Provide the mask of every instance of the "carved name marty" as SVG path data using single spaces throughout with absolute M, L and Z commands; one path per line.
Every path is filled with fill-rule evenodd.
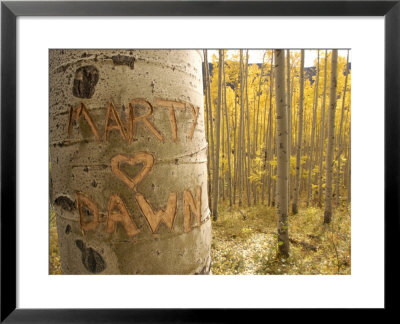
M 125 121 L 123 122 L 113 102 L 109 102 L 105 118 L 104 133 L 102 137 L 106 142 L 109 132 L 115 130 L 119 132 L 123 140 L 131 143 L 135 137 L 137 125 L 141 123 L 160 141 L 165 141 L 164 136 L 148 118 L 154 113 L 154 107 L 150 102 L 144 99 L 136 98 L 128 102 L 128 115 Z M 174 142 L 178 142 L 178 127 L 175 114 L 176 109 L 184 110 L 189 108 L 193 118 L 193 121 L 188 135 L 188 139 L 192 140 L 199 116 L 199 107 L 196 107 L 189 103 L 160 99 L 156 99 L 155 106 L 161 108 L 168 108 L 172 137 Z M 71 135 L 74 119 L 77 123 L 80 118 L 84 118 L 90 127 L 91 131 L 99 142 L 101 139 L 98 129 L 87 108 L 84 103 L 80 103 L 78 106 L 70 108 L 68 125 L 68 135 Z M 140 107 L 145 109 L 145 113 L 141 115 L 135 115 L 135 107 Z
M 147 152 L 139 152 L 131 156 L 119 154 L 112 157 L 110 162 L 112 173 L 129 187 L 141 213 L 145 218 L 150 229 L 153 234 L 157 233 L 162 222 L 171 231 L 173 231 L 177 208 L 178 193 L 169 193 L 165 207 L 155 210 L 142 193 L 137 192 L 137 186 L 151 171 L 155 162 L 155 157 Z M 164 136 L 148 118 L 155 112 L 152 104 L 145 99 L 134 99 L 128 102 L 128 112 L 126 120 L 122 121 L 114 104 L 111 100 L 108 105 L 105 120 L 104 132 L 101 137 L 97 126 L 84 103 L 70 109 L 68 124 L 68 135 L 71 134 L 74 120 L 78 121 L 82 118 L 87 122 L 96 140 L 106 142 L 110 131 L 118 131 L 123 141 L 131 143 L 135 137 L 138 124 L 142 123 L 146 129 L 160 141 L 164 141 Z M 109 199 L 104 230 L 108 233 L 115 233 L 117 222 L 122 225 L 128 236 L 132 237 L 140 233 L 140 232 L 124 202 L 118 194 L 114 192 Z M 98 205 L 87 195 L 81 192 L 75 192 L 76 203 L 79 214 L 80 226 L 83 233 L 97 230 L 100 223 L 100 213 Z M 189 189 L 185 189 L 183 193 L 183 232 L 189 232 L 195 227 L 201 226 L 201 185 L 195 189 L 195 198 Z M 189 108 L 193 117 L 193 121 L 187 136 L 191 141 L 194 133 L 199 115 L 199 108 L 187 103 L 168 100 L 156 99 L 155 107 L 167 108 L 170 122 L 172 138 L 174 142 L 178 142 L 178 127 L 175 114 L 176 109 L 183 110 Z M 141 170 L 133 177 L 128 176 L 121 168 L 123 164 L 134 165 L 138 163 L 142 164 Z M 91 210 L 92 217 L 90 221 L 85 220 L 84 210 Z M 145 108 L 145 113 L 139 115 L 135 114 L 135 107 Z M 196 222 L 191 222 L 193 214 Z

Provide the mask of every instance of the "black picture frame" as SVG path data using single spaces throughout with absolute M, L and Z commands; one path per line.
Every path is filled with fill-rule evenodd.
M 16 43 L 17 39 L 16 20 L 18 16 L 385 16 L 385 185 L 385 310 L 392 310 L 397 307 L 396 298 L 391 298 L 398 286 L 399 281 L 394 264 L 398 251 L 395 250 L 398 245 L 400 223 L 399 218 L 400 196 L 399 192 L 400 120 L 399 108 L 400 100 L 400 1 L 317 1 L 130 1 L 126 2 L 96 1 L 69 2 L 59 1 L 2 1 L 1 8 L 1 226 L 1 322 L 12 323 L 81 323 L 180 322 L 235 322 L 243 316 L 266 316 L 265 309 L 242 310 L 214 309 L 210 315 L 210 310 L 166 309 L 16 309 L 16 189 L 16 81 Z

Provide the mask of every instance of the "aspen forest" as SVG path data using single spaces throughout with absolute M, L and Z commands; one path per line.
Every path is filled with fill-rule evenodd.
M 82 273 L 257 275 L 301 275 L 310 274 L 347 275 L 351 273 L 351 51 L 346 49 L 230 49 L 203 50 L 148 51 L 101 50 L 54 52 L 54 66 L 78 58 L 87 62 L 52 70 L 50 98 L 55 97 L 50 106 L 60 109 L 51 121 L 50 157 L 50 211 L 49 274 Z M 110 88 L 122 81 L 133 85 L 119 90 L 103 90 L 104 76 Z M 60 89 L 70 90 L 74 91 L 66 98 L 57 97 Z M 137 86 L 136 77 L 144 83 L 151 79 L 148 87 Z M 150 260 L 139 265 L 139 258 Z M 59 108 L 64 99 L 66 108 Z
M 349 61 L 349 51 L 321 50 L 267 50 L 263 51 L 241 50 L 220 50 L 211 56 L 205 49 L 204 75 L 206 122 L 206 132 L 208 140 L 208 177 L 209 203 L 212 207 L 213 227 L 213 274 L 349 274 L 351 261 L 350 227 L 351 195 L 351 149 L 350 145 L 351 101 L 351 65 Z M 263 58 L 259 63 L 248 63 L 251 55 Z M 312 66 L 305 66 L 306 57 L 312 58 Z

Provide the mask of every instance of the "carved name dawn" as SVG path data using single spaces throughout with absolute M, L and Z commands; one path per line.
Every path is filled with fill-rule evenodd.
M 130 158 L 124 155 L 117 155 L 111 159 L 113 173 L 131 189 L 137 204 L 141 212 L 145 218 L 153 234 L 157 233 L 160 224 L 164 223 L 172 232 L 177 209 L 177 193 L 170 193 L 167 201 L 166 208 L 155 210 L 142 194 L 136 192 L 136 186 L 151 170 L 154 162 L 154 158 L 150 153 L 140 152 Z M 123 201 L 118 194 L 112 194 L 109 200 L 107 213 L 106 230 L 107 233 L 114 233 L 116 228 L 115 223 L 120 222 L 124 228 L 128 236 L 136 236 L 140 231 L 137 227 Z M 96 230 L 100 222 L 99 209 L 96 203 L 87 195 L 81 192 L 76 192 L 76 198 L 80 219 L 80 225 L 83 232 L 91 230 Z M 184 232 L 190 232 L 193 227 L 201 226 L 201 186 L 198 186 L 194 198 L 190 190 L 184 190 L 183 197 Z M 132 164 L 144 161 L 143 169 L 133 178 L 128 177 L 125 173 L 120 170 L 120 163 L 126 162 Z M 91 222 L 85 222 L 84 217 L 84 206 L 92 212 L 93 216 Z M 196 221 L 195 225 L 191 227 L 191 215 L 194 214 Z

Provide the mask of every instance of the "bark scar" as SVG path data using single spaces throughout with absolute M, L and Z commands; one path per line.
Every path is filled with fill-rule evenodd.
M 92 201 L 90 197 L 80 192 L 76 192 L 75 194 L 76 196 L 76 200 L 80 218 L 80 224 L 82 232 L 85 233 L 85 231 L 94 230 L 96 229 L 99 223 L 99 209 L 97 205 Z M 84 203 L 93 213 L 93 220 L 85 224 L 83 212 L 83 207 Z

